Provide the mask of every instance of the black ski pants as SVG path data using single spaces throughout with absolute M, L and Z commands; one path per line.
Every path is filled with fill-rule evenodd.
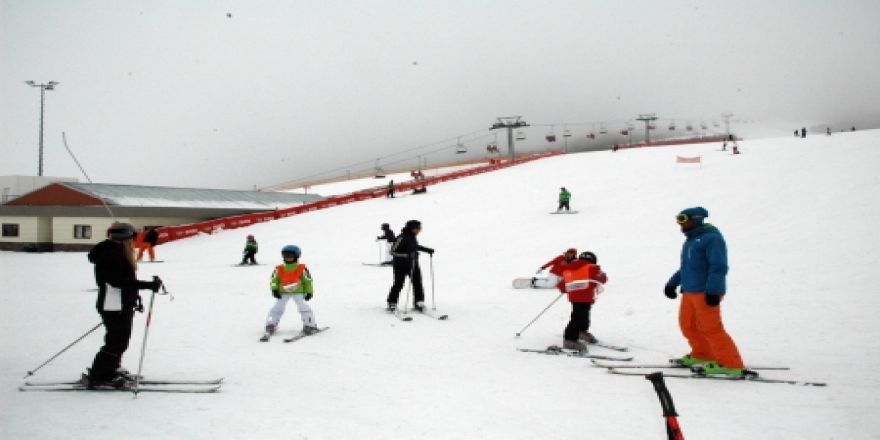
M 567 201 L 560 201 L 557 211 L 561 211 L 564 207 L 566 211 L 569 211 L 570 209 L 569 202 Z
M 572 307 L 572 311 L 570 320 L 564 331 L 564 340 L 577 341 L 580 332 L 589 330 L 590 324 L 590 314 L 592 303 L 571 303 Z
M 247 251 L 246 250 L 241 264 L 257 264 L 256 260 L 255 259 L 255 252 L 251 250 Z
M 415 302 L 419 302 L 424 301 L 424 288 L 423 290 L 421 271 L 418 262 L 411 264 L 393 264 L 394 280 L 387 299 L 387 302 L 397 304 L 399 295 L 405 284 L 406 277 L 410 276 L 413 289 Z
M 101 318 L 106 331 L 104 345 L 95 356 L 89 376 L 93 380 L 103 380 L 113 377 L 117 368 L 121 367 L 121 360 L 123 353 L 127 350 L 132 330 L 134 310 L 129 309 L 117 312 L 100 312 Z

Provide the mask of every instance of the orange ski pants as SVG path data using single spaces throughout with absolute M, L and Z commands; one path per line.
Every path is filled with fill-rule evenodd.
M 141 247 L 138 248 L 137 261 L 141 261 L 143 259 L 143 255 L 145 251 L 148 253 L 150 261 L 155 261 L 155 256 L 154 247 L 148 243 L 144 243 Z
M 724 328 L 722 323 L 720 306 L 711 307 L 705 304 L 705 293 L 683 293 L 680 306 L 679 321 L 680 328 L 691 348 L 691 356 L 704 360 L 712 360 L 727 368 L 745 368 L 736 345 Z

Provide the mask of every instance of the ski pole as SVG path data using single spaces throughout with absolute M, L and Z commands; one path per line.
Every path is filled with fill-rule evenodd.
M 430 264 L 431 286 L 432 306 L 432 310 L 437 310 L 435 296 L 435 286 L 434 275 L 433 258 L 433 254 L 429 254 L 430 256 Z
M 544 309 L 533 319 L 526 325 L 523 329 L 516 333 L 516 337 L 520 337 L 523 332 L 528 328 L 535 322 L 559 300 L 565 294 L 561 292 L 559 296 L 558 296 Z
M 652 383 L 659 398 L 666 423 L 667 436 L 668 440 L 685 440 L 677 420 L 677 415 L 671 395 L 665 385 L 662 371 L 648 374 L 645 378 Z
M 60 351 L 44 362 L 35 368 L 27 372 L 26 376 L 24 378 L 30 377 L 43 367 L 58 357 L 79 342 L 99 328 L 103 324 L 100 322 L 84 334 L 65 347 Z
M 146 347 L 152 315 L 154 300 L 157 291 L 152 291 L 148 308 L 147 318 L 145 323 L 145 327 L 137 373 L 135 379 L 135 385 L 133 389 L 134 397 L 136 399 L 139 389 L 140 379 L 142 375 L 142 370 Z M 159 282 L 160 286 L 164 294 L 168 294 L 168 291 L 166 290 L 164 285 L 157 275 L 153 277 L 154 282 Z

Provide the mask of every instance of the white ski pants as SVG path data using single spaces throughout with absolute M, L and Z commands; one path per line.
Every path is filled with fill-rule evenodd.
M 304 325 L 313 326 L 317 326 L 312 309 L 305 300 L 303 294 L 282 294 L 270 310 L 268 315 L 267 324 L 277 326 L 285 311 L 288 300 L 293 300 L 296 304 Z

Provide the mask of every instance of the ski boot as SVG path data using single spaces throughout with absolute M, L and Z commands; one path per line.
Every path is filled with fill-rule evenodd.
M 580 341 L 576 341 L 564 340 L 562 347 L 564 349 L 576 350 L 577 351 L 583 353 L 587 352 L 587 346 Z
M 591 333 L 587 331 L 582 331 L 584 332 L 579 332 L 579 340 L 584 342 L 588 344 L 595 344 L 599 342 Z
M 309 336 L 319 332 L 319 331 L 318 327 L 309 325 L 304 325 L 302 331 L 303 335 Z
M 261 342 L 265 342 L 269 341 L 270 337 L 274 334 L 277 328 L 277 326 L 278 325 L 270 323 L 266 325 L 264 334 L 263 335 L 260 339 Z
M 115 373 L 107 377 L 101 378 L 96 378 L 84 373 L 82 376 L 81 381 L 86 388 L 91 390 L 100 389 L 121 389 L 127 386 L 130 382 L 127 377 L 121 374 Z
M 705 375 L 725 376 L 743 378 L 754 377 L 758 376 L 757 372 L 741 368 L 728 368 L 714 362 L 710 362 L 703 365 L 696 365 L 690 368 L 692 371 L 698 374 Z
M 713 361 L 707 360 L 699 359 L 688 354 L 676 359 L 669 360 L 673 365 L 685 367 L 692 367 L 697 365 L 701 365 L 710 363 Z
M 392 313 L 396 312 L 397 308 L 397 304 L 392 302 L 388 302 L 385 310 Z
M 425 310 L 425 305 L 423 301 L 418 301 L 420 302 L 416 302 L 414 306 L 414 310 L 421 313 L 422 312 Z

